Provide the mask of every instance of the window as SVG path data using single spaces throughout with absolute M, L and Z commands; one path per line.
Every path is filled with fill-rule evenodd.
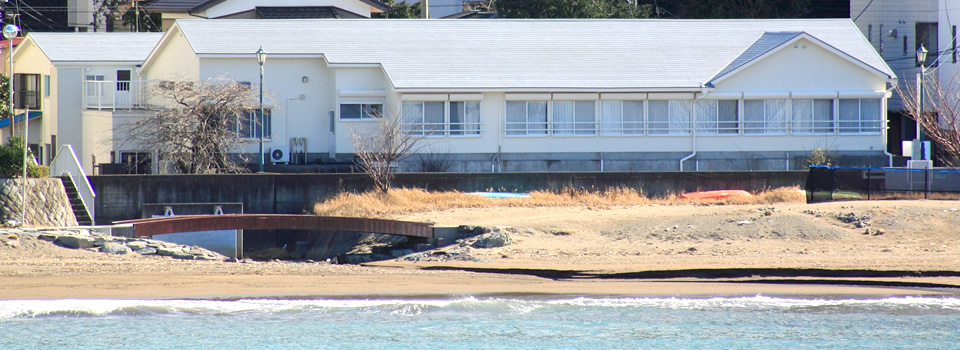
M 916 33 L 915 42 L 915 51 L 921 47 L 921 45 L 929 51 L 924 66 L 929 67 L 937 65 L 937 60 L 939 55 L 938 44 L 938 23 L 918 23 L 915 24 Z M 916 66 L 919 67 L 920 63 L 915 58 Z
M 792 108 L 793 124 L 792 129 L 795 133 L 818 134 L 828 134 L 834 132 L 834 122 L 833 99 L 798 99 L 792 101 Z
M 701 100 L 696 102 L 696 118 L 697 132 L 703 134 L 738 134 L 738 100 Z
M 382 117 L 383 105 L 382 103 L 340 103 L 340 120 L 370 120 Z
M 260 126 L 263 126 L 263 139 L 270 139 L 272 136 L 272 114 L 270 109 L 264 109 L 265 116 L 261 117 L 260 110 L 254 110 L 244 113 L 238 115 L 236 119 L 236 130 L 238 138 L 253 139 L 260 139 Z
M 39 109 L 41 105 L 40 102 L 40 87 L 41 83 L 39 74 L 15 74 L 14 84 L 15 92 L 15 108 L 24 109 Z
M 504 130 L 506 135 L 547 135 L 547 101 L 506 101 L 506 108 Z
M 104 75 L 86 75 L 85 77 L 86 93 L 87 97 L 93 97 L 102 96 L 104 87 L 102 82 L 106 79 Z
M 902 55 L 905 56 L 909 55 L 908 54 L 908 37 L 905 35 L 903 35 L 903 51 Z
M 839 132 L 845 134 L 868 133 L 875 133 L 881 131 L 881 125 L 880 100 L 876 99 L 841 99 L 839 102 L 839 121 L 838 126 Z
M 451 136 L 470 135 L 480 135 L 480 101 L 451 101 L 449 104 L 449 127 Z
M 786 100 L 778 99 L 772 99 L 768 100 L 743 100 L 743 133 L 747 135 L 776 134 L 781 134 L 785 133 L 785 124 L 787 112 L 786 105 Z
M 44 97 L 50 97 L 51 91 L 50 93 L 51 89 L 50 82 L 51 80 L 49 75 L 44 75 L 44 84 L 43 82 L 44 90 Z
M 552 131 L 553 135 L 595 135 L 596 123 L 596 105 L 595 101 L 553 101 L 553 116 Z
M 445 130 L 444 102 L 404 102 L 402 105 L 402 117 L 404 121 L 405 130 L 409 135 L 420 136 L 424 136 L 443 135 Z
M 601 135 L 642 135 L 643 127 L 644 101 L 616 101 L 602 101 L 601 105 L 600 130 Z
M 649 134 L 654 135 L 685 135 L 690 133 L 690 113 L 692 102 L 688 100 L 655 100 L 648 102 L 648 126 Z

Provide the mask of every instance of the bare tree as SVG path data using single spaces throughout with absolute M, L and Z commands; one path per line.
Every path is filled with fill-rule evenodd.
M 225 173 L 236 173 L 248 171 L 241 163 L 248 161 L 241 151 L 243 144 L 254 142 L 260 126 L 257 116 L 259 91 L 225 78 L 214 78 L 206 81 L 163 81 L 151 90 L 153 97 L 162 99 L 165 107 L 152 116 L 122 124 L 117 127 L 115 141 L 134 144 L 143 149 L 155 151 L 163 161 L 171 161 L 177 172 L 192 174 Z M 231 153 L 239 154 L 231 157 Z
M 903 84 L 904 88 L 898 88 L 907 116 L 919 123 L 925 136 L 938 145 L 935 156 L 944 166 L 953 167 L 960 166 L 960 75 L 954 75 L 942 82 L 934 73 L 923 80 L 924 99 L 922 116 L 920 112 L 920 102 L 918 96 L 918 84 Z
M 378 119 L 374 130 L 353 130 L 351 135 L 355 155 L 359 160 L 365 173 L 369 175 L 373 181 L 376 190 L 385 194 L 391 187 L 391 182 L 393 175 L 391 169 L 397 166 L 399 162 L 409 158 L 421 148 L 420 142 L 424 139 L 415 135 L 417 132 L 411 124 L 406 122 L 399 115 L 393 116 L 383 116 L 378 113 L 374 113 Z

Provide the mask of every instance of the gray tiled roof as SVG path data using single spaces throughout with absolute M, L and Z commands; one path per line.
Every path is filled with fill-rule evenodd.
M 193 10 L 199 7 L 205 3 L 212 1 L 210 0 L 155 0 L 143 8 L 150 10 L 183 10 L 181 11 Z
M 481 21 L 393 20 L 182 20 L 177 22 L 196 54 L 252 55 L 261 46 L 271 55 L 321 54 L 332 63 L 380 63 L 396 88 L 491 89 L 503 88 L 526 89 L 618 89 L 695 88 L 707 83 L 732 63 L 751 56 L 745 52 L 761 51 L 784 37 L 775 33 L 757 43 L 767 33 L 804 32 L 891 77 L 893 73 L 849 19 L 806 19 L 802 20 L 503 20 Z
M 138 62 L 144 61 L 162 37 L 163 33 L 54 33 L 32 32 L 28 35 L 52 62 L 87 61 Z
M 337 18 L 363 18 L 363 17 L 336 7 L 328 6 L 315 6 L 311 7 L 302 6 L 298 7 L 256 7 L 256 12 L 261 19 L 301 19 L 324 18 L 332 19 Z

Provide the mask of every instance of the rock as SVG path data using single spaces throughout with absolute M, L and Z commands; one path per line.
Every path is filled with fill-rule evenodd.
M 122 255 L 130 253 L 131 249 L 126 246 L 125 245 L 113 242 L 107 242 L 101 247 L 100 251 L 104 253 Z
M 174 248 L 160 247 L 161 248 L 156 248 L 157 250 L 157 254 L 163 256 L 171 256 L 178 253 L 182 253 L 182 250 L 178 248 Z
M 112 242 L 112 240 L 108 238 L 101 237 L 97 237 L 94 241 L 94 247 L 102 247 L 106 245 L 107 243 Z
M 37 238 L 40 240 L 46 241 L 50 241 L 51 242 L 56 240 L 57 239 L 57 235 L 50 233 L 45 233 L 38 234 Z
M 419 243 L 414 245 L 414 251 L 420 252 L 432 249 L 435 247 L 431 244 L 429 244 Z
M 141 255 L 151 255 L 159 253 L 157 252 L 159 251 L 155 248 L 151 247 L 146 247 L 138 249 L 135 252 Z
M 201 255 L 199 256 L 195 256 L 195 260 L 203 260 L 207 261 L 220 260 L 220 258 L 216 256 L 210 255 Z
M 18 240 L 7 240 L 9 241 L 4 241 L 4 244 L 12 248 L 18 248 L 22 245 L 21 244 Z
M 241 261 L 236 258 L 228 258 L 223 261 L 225 262 L 229 262 L 236 263 Z
M 55 242 L 65 247 L 75 249 L 90 248 L 94 246 L 94 239 L 90 237 L 75 235 L 63 235 L 56 238 Z
M 147 243 L 142 241 L 131 241 L 125 245 L 133 250 L 139 250 L 147 247 Z
M 20 238 L 15 234 L 13 233 L 9 233 L 6 238 L 9 240 L 17 240 Z
M 471 245 L 476 248 L 489 248 L 502 247 L 511 244 L 512 242 L 510 235 L 504 232 L 497 232 L 499 233 L 494 233 L 483 236 Z
M 196 256 L 192 254 L 181 252 L 177 252 L 171 256 L 175 259 L 189 260 L 193 260 L 197 257 Z

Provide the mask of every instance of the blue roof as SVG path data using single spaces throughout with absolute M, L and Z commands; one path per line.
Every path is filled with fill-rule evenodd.
M 34 119 L 43 115 L 41 111 L 29 111 L 29 119 Z M 4 128 L 10 126 L 10 118 L 5 118 L 0 121 L 0 128 Z M 21 113 L 14 116 L 16 124 L 22 122 L 24 114 Z

